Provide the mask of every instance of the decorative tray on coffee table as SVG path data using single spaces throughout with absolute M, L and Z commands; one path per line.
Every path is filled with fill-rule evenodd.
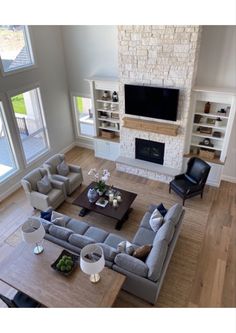
M 95 204 L 98 206 L 100 206 L 104 208 L 104 206 L 105 208 L 108 203 L 108 199 L 107 201 L 106 199 L 102 197 L 103 198 L 99 198 L 96 202 Z
M 73 254 L 65 250 L 64 249 L 56 260 L 51 266 L 53 269 L 66 276 L 70 275 L 75 269 L 78 265 L 79 260 L 79 256 Z

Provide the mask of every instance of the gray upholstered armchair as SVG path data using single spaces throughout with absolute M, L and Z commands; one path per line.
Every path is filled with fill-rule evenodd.
M 37 168 L 25 176 L 21 181 L 23 187 L 25 191 L 26 195 L 30 202 L 33 207 L 40 210 L 45 211 L 50 207 L 56 209 L 59 205 L 63 203 L 66 198 L 66 192 L 64 183 L 54 180 L 50 180 L 51 188 L 47 194 L 39 193 L 37 182 L 43 179 L 44 176 L 47 175 L 47 170 L 41 168 Z
M 46 168 L 51 179 L 66 183 L 65 184 L 65 188 L 66 188 L 67 195 L 69 195 L 74 191 L 76 190 L 78 186 L 80 186 L 83 180 L 82 170 L 81 170 L 80 166 L 79 166 L 68 164 L 66 165 L 69 167 L 67 175 L 63 175 L 59 174 L 58 170 L 58 166 L 64 161 L 65 161 L 65 156 L 62 154 L 58 154 L 56 155 L 55 155 L 49 159 L 44 163 L 44 167 Z

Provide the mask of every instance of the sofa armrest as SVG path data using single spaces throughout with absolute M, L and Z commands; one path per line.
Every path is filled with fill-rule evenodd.
M 62 189 L 63 191 L 64 187 L 64 183 L 54 179 L 50 179 L 52 180 L 50 181 L 53 188 L 60 189 Z
M 126 270 L 142 277 L 147 277 L 148 273 L 148 266 L 142 261 L 141 260 L 124 253 L 121 253 L 116 256 L 114 262 L 115 260 L 116 265 Z
M 69 164 L 69 166 L 70 172 L 81 173 L 81 167 L 76 165 Z
M 173 178 L 177 180 L 178 179 L 184 178 L 185 174 L 184 173 L 182 174 L 177 175 Z
M 48 207 L 49 205 L 49 200 L 48 196 L 39 192 L 33 191 L 30 193 L 30 197 L 31 203 L 33 207 L 37 207 L 40 200 L 41 203 L 42 201 L 42 205 L 40 206 Z
M 66 177 L 61 175 L 55 174 L 53 175 L 52 175 L 50 180 L 53 181 L 63 182 L 61 183 L 65 182 L 70 180 Z

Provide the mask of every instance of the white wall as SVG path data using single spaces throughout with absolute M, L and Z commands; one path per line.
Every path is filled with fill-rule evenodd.
M 196 83 L 198 85 L 231 88 L 236 88 L 236 26 L 204 26 L 202 36 L 200 53 Z
M 118 51 L 117 26 L 62 26 L 62 32 L 68 78 L 69 90 L 75 92 L 82 94 L 89 95 L 89 84 L 84 79 L 95 75 L 98 76 L 112 76 L 117 77 L 118 73 Z
M 10 187 L 19 182 L 23 176 L 31 169 L 42 163 L 45 159 L 68 146 L 74 141 L 72 122 L 69 102 L 67 80 L 64 59 L 61 31 L 60 27 L 52 26 L 33 26 L 31 28 L 33 45 L 37 60 L 37 68 L 4 77 L 0 76 L 0 91 L 5 97 L 7 92 L 39 82 L 40 86 L 42 100 L 44 108 L 51 149 L 49 153 L 38 161 L 29 167 L 25 168 L 18 145 L 15 145 L 17 155 L 21 169 L 19 173 L 4 183 L 0 185 L 0 199 L 4 192 L 8 191 Z M 5 104 L 4 106 L 6 111 L 8 120 L 14 141 L 16 143 L 16 138 L 15 129 L 13 123 L 13 116 L 9 111 L 6 97 L 4 100 Z
M 200 53 L 196 81 L 196 85 L 203 86 L 208 86 L 222 88 L 236 89 L 236 26 L 204 26 L 203 29 Z M 232 181 L 236 181 L 236 116 L 235 118 L 234 125 L 232 130 L 226 162 L 223 171 L 223 178 Z

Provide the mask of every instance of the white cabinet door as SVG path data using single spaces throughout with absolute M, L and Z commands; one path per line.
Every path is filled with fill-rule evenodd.
M 106 159 L 114 161 L 118 158 L 119 154 L 119 152 L 120 144 L 115 142 L 110 142 L 106 140 L 95 139 L 94 145 L 95 151 L 95 156 L 97 157 Z

